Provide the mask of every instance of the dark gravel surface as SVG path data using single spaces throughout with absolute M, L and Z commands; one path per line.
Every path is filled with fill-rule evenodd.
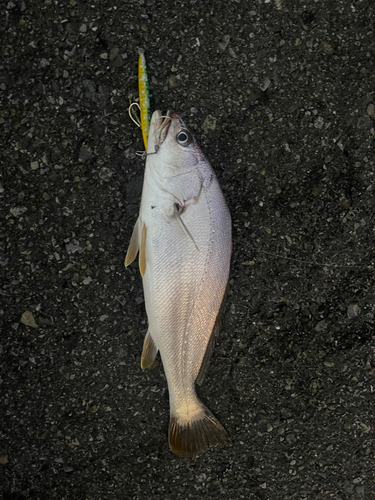
M 1 161 L 0 308 L 0 487 L 4 499 L 225 499 L 370 500 L 375 498 L 374 384 L 375 380 L 375 274 L 374 155 L 375 135 L 375 3 L 371 0 L 272 0 L 212 2 L 111 1 L 11 0 L 0 3 L 1 29 L 0 92 Z M 180 460 L 167 449 L 168 394 L 161 364 L 153 371 L 143 373 L 139 362 L 147 323 L 137 263 L 125 271 L 123 261 L 139 205 L 145 163 L 134 154 L 143 148 L 140 132 L 128 118 L 129 96 L 137 97 L 137 46 L 146 50 L 154 109 L 184 111 L 185 118 L 218 175 L 233 218 L 233 254 L 227 311 L 208 375 L 199 393 L 229 432 L 229 442 L 194 461 Z

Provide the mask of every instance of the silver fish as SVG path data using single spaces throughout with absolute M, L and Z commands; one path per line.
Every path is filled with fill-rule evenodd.
M 170 408 L 169 445 L 174 454 L 188 458 L 200 456 L 209 448 L 225 441 L 226 432 L 220 423 L 198 398 L 195 389 L 195 383 L 201 384 L 207 370 L 218 332 L 228 279 L 231 253 L 231 217 L 214 172 L 181 118 L 171 110 L 164 118 L 160 111 L 155 111 L 152 116 L 149 133 L 146 165 L 140 211 L 130 242 L 124 265 L 129 266 L 139 252 L 139 266 L 143 281 L 144 294 L 149 326 L 144 342 L 141 363 L 142 368 L 150 368 L 159 350 L 169 389 Z

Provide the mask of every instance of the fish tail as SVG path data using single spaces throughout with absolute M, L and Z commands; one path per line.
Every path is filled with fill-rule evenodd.
M 193 418 L 188 419 L 184 418 L 179 418 L 171 414 L 169 426 L 169 445 L 171 450 L 177 455 L 184 458 L 192 458 L 199 457 L 209 449 L 225 441 L 227 435 L 224 428 L 208 408 L 198 401 L 200 407 L 200 411 L 196 412 Z

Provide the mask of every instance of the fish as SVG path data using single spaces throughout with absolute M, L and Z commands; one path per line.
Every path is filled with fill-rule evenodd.
M 215 173 L 179 114 L 171 110 L 164 115 L 158 110 L 151 115 L 144 180 L 139 215 L 134 227 L 125 259 L 125 267 L 129 266 L 138 255 L 139 268 L 142 279 L 148 323 L 141 359 L 141 368 L 151 368 L 159 351 L 168 385 L 170 409 L 168 438 L 171 451 L 183 458 L 197 458 L 209 449 L 225 441 L 228 436 L 223 426 L 207 407 L 201 402 L 196 393 L 195 384 L 201 385 L 208 369 L 223 313 L 229 273 L 232 247 L 232 228 L 230 214 Z

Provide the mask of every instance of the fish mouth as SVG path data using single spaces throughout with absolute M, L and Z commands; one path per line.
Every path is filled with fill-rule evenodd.
M 168 134 L 169 129 L 171 124 L 174 119 L 179 119 L 178 115 L 172 110 L 168 110 L 166 115 L 161 115 L 163 114 L 159 111 L 154 112 L 157 114 L 155 122 L 156 126 L 156 130 L 157 136 L 156 145 L 160 146 L 165 140 Z

